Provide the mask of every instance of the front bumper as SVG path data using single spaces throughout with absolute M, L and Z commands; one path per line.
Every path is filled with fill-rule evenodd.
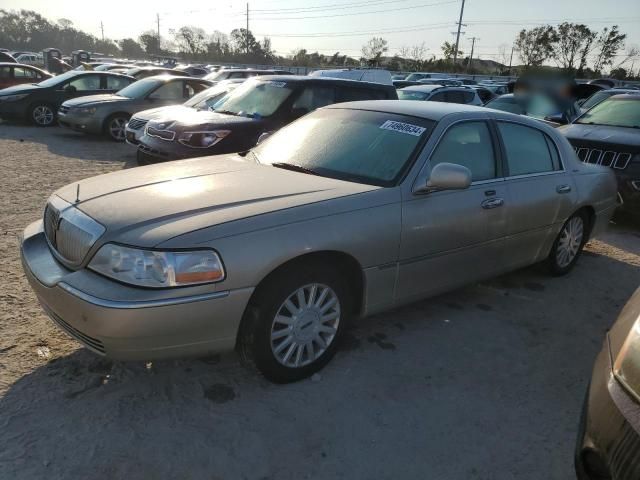
M 598 480 L 611 479 L 615 480 L 640 479 L 640 407 L 613 376 L 608 338 L 596 360 L 590 384 L 583 408 L 576 448 L 575 463 L 578 480 Z
M 129 144 L 136 147 L 139 145 L 140 139 L 144 134 L 144 127 L 136 129 L 131 129 L 128 125 L 125 129 L 125 141 Z
M 76 131 L 97 134 L 102 133 L 102 119 L 95 116 L 97 115 L 81 114 L 76 114 L 71 111 L 65 112 L 58 110 L 57 114 L 58 118 L 58 123 L 63 127 L 69 128 Z
M 147 135 L 143 135 L 139 140 L 138 146 L 138 150 L 144 155 L 146 160 L 153 162 L 159 162 L 177 160 L 214 155 L 220 153 L 213 148 L 207 149 L 191 148 L 183 145 L 175 141 L 167 141 Z
M 143 289 L 120 284 L 85 269 L 74 271 L 68 270 L 57 261 L 51 252 L 42 229 L 42 222 L 38 221 L 25 229 L 21 249 L 23 267 L 28 280 L 45 311 L 60 328 L 94 352 L 117 360 L 152 360 L 203 355 L 231 350 L 235 345 L 239 324 L 253 290 L 249 288 L 228 291 L 216 290 L 210 285 L 173 289 Z

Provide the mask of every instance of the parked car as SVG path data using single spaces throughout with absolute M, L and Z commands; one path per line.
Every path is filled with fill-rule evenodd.
M 203 67 L 190 65 L 184 67 L 176 68 L 177 71 L 184 72 L 186 75 L 198 78 L 203 78 L 211 72 Z
M 469 87 L 476 91 L 482 103 L 485 104 L 494 99 L 498 97 L 492 90 L 487 88 L 483 85 L 473 85 Z
M 477 92 L 473 89 L 465 87 L 447 87 L 439 85 L 423 85 L 419 86 L 413 86 L 402 88 L 397 91 L 399 100 L 416 100 L 466 104 L 480 106 L 483 104 Z
M 390 72 L 386 70 L 374 69 L 352 68 L 346 68 L 342 69 L 335 69 L 315 70 L 308 75 L 315 77 L 321 77 L 338 78 L 391 85 L 393 84 Z
M 582 410 L 575 453 L 575 464 L 578 480 L 623 480 L 640 478 L 640 363 L 640 289 L 638 289 L 628 302 L 607 334 L 602 349 L 596 359 Z
M 407 75 L 405 74 L 394 74 L 396 75 L 392 75 L 392 81 L 400 80 L 404 80 L 405 79 Z
M 494 99 L 485 105 L 488 108 L 533 117 L 541 120 L 545 120 L 559 125 L 568 123 L 574 120 L 579 114 L 579 108 L 575 102 L 570 99 L 560 100 L 547 95 L 539 94 L 506 94 Z
M 111 71 L 118 70 L 121 74 L 133 68 L 137 68 L 133 65 L 127 64 L 109 63 L 111 64 L 106 64 L 100 65 L 95 68 L 96 71 Z
M 567 140 L 549 126 L 528 118 L 464 105 L 393 100 L 345 103 L 322 108 L 283 128 L 242 157 L 238 155 L 217 156 L 117 172 L 72 183 L 51 195 L 42 219 L 25 228 L 20 249 L 26 276 L 46 311 L 58 326 L 96 353 L 123 360 L 147 360 L 205 354 L 238 348 L 272 381 L 287 382 L 310 376 L 331 359 L 351 318 L 366 316 L 544 260 L 553 274 L 567 274 L 575 264 L 586 241 L 606 227 L 616 203 L 614 176 L 609 169 L 579 162 Z
M 140 138 L 144 133 L 144 129 L 149 120 L 153 119 L 166 118 L 173 119 L 188 116 L 194 111 L 205 110 L 211 110 L 217 102 L 239 85 L 245 81 L 244 79 L 232 79 L 218 82 L 213 86 L 193 96 L 183 104 L 164 107 L 159 107 L 137 112 L 129 121 L 126 126 L 126 142 L 137 147 Z
M 640 218 L 640 94 L 624 94 L 610 97 L 589 110 L 569 125 L 559 128 L 560 133 L 564 135 L 575 148 L 578 158 L 584 162 L 609 167 L 613 170 L 617 178 L 620 207 L 622 211 Z
M 135 82 L 118 91 L 114 94 L 106 94 L 86 96 L 69 100 L 63 103 L 58 111 L 58 118 L 60 125 L 77 131 L 94 134 L 102 134 L 115 141 L 125 141 L 125 127 L 131 115 L 151 105 L 158 107 L 180 104 L 211 85 L 205 80 L 188 77 L 180 77 L 165 75 L 150 77 Z
M 507 85 L 503 84 L 489 83 L 482 82 L 478 85 L 489 90 L 493 93 L 498 96 L 508 94 L 508 89 Z
M 50 73 L 33 66 L 14 63 L 0 63 L 0 90 L 11 86 L 28 83 L 36 83 L 52 77 Z
M 103 93 L 114 93 L 136 80 L 131 77 L 111 72 L 77 71 L 72 70 L 63 74 L 55 76 L 36 84 L 18 85 L 0 90 L 0 118 L 7 119 L 15 119 L 32 122 L 38 126 L 49 126 L 54 125 L 57 119 L 57 111 L 63 102 L 72 98 Z
M 92 61 L 90 62 L 80 62 L 80 64 L 73 68 L 73 70 L 80 71 L 92 71 L 96 70 L 100 67 L 108 64 L 102 61 Z
M 415 72 L 408 75 L 405 79 L 407 81 L 417 81 L 425 79 L 445 79 L 450 77 L 446 74 L 440 73 L 416 72 Z
M 139 142 L 138 159 L 141 163 L 162 161 L 224 153 L 246 151 L 254 146 L 262 134 L 269 133 L 318 108 L 330 104 L 354 100 L 375 99 L 397 99 L 397 95 L 392 86 L 368 82 L 308 76 L 260 76 L 248 80 L 215 105 L 214 111 L 199 111 L 183 118 L 162 118 L 149 121 Z
M 426 79 L 422 81 L 417 81 L 397 80 L 393 80 L 392 83 L 395 88 L 398 89 L 410 86 L 421 85 L 423 85 L 425 80 L 432 82 L 435 84 L 441 85 L 437 82 L 436 78 L 432 80 L 430 79 Z
M 242 69 L 221 69 L 207 75 L 203 78 L 214 83 L 225 80 L 232 79 L 244 79 L 257 76 L 272 75 L 291 75 L 291 73 L 283 70 L 274 70 Z
M 43 57 L 40 55 L 29 53 L 23 53 L 15 58 L 17 63 L 34 66 L 43 66 L 44 62 Z
M 443 78 L 439 78 L 435 79 L 424 79 L 417 81 L 421 84 L 439 85 L 444 86 L 453 86 L 458 87 L 463 85 L 461 81 L 457 79 Z
M 605 100 L 615 95 L 624 94 L 640 94 L 640 90 L 635 89 L 623 88 L 613 88 L 601 90 L 595 93 L 582 102 L 578 102 L 580 108 L 580 112 L 583 113 L 587 111 L 591 108 Z
M 140 67 L 134 67 L 126 71 L 125 74 L 129 76 L 133 77 L 138 80 L 153 76 L 164 75 L 185 76 L 185 73 L 173 69 L 161 67 L 145 66 Z

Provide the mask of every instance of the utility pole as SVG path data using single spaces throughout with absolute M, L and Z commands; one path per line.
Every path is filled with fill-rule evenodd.
M 160 31 L 160 17 L 159 13 L 156 14 L 157 26 L 157 54 L 160 54 L 161 49 L 160 44 L 161 46 Z
M 472 42 L 472 46 L 470 55 L 469 60 L 467 64 L 467 73 L 469 69 L 473 59 L 473 55 L 474 51 L 475 43 L 476 40 L 479 40 L 479 38 L 474 36 L 475 37 L 471 37 Z
M 511 72 L 513 56 L 515 48 L 515 43 L 513 46 L 512 44 L 512 48 L 509 62 L 508 75 L 511 76 Z
M 104 26 L 102 20 L 100 24 L 101 30 L 101 32 L 102 42 L 104 42 Z
M 457 31 L 455 47 L 453 60 L 454 66 L 455 67 L 457 59 L 458 52 L 459 46 L 459 42 L 462 24 L 464 8 L 465 4 L 465 0 L 462 0 L 460 14 Z
M 246 50 L 247 56 L 249 53 L 249 4 L 247 1 L 246 6 Z

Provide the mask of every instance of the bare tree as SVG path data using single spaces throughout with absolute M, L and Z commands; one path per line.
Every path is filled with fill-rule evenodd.
M 614 58 L 619 50 L 623 48 L 626 37 L 626 35 L 619 32 L 617 24 L 611 27 L 611 29 L 605 27 L 597 39 L 597 49 L 596 58 L 594 62 L 594 70 L 598 72 L 602 71 L 607 66 L 612 65 Z
M 498 50 L 498 54 L 496 58 L 498 62 L 505 66 L 509 64 L 510 58 L 510 48 L 508 44 L 504 44 L 499 45 Z
M 414 71 L 420 70 L 425 62 L 428 49 L 423 41 L 422 44 L 413 46 L 410 51 L 409 56 L 412 61 Z
M 384 53 L 388 51 L 388 41 L 380 37 L 373 37 L 366 44 L 362 46 L 362 55 L 364 60 L 366 60 L 369 65 L 378 65 L 381 57 Z

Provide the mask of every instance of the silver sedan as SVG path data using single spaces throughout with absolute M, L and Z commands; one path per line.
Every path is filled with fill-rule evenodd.
M 605 228 L 616 206 L 616 181 L 609 169 L 580 162 L 565 138 L 546 125 L 526 117 L 475 107 L 433 102 L 379 101 L 341 104 L 318 110 L 283 128 L 246 154 L 199 158 L 113 173 L 72 183 L 51 195 L 42 218 L 25 229 L 21 250 L 26 275 L 48 314 L 58 326 L 96 353 L 123 360 L 146 360 L 213 353 L 235 348 L 250 358 L 266 377 L 277 382 L 293 381 L 310 375 L 329 362 L 349 321 L 537 262 L 545 262 L 554 275 L 566 274 L 575 264 L 586 241 Z

